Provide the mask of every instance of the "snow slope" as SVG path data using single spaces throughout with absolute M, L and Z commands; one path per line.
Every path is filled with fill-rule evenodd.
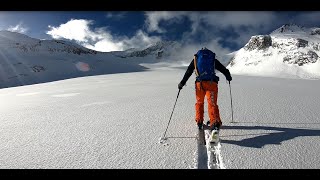
M 90 50 L 71 42 L 54 40 L 40 40 L 32 38 L 22 34 L 8 31 L 0 31 L 0 88 L 10 87 L 47 82 L 77 77 L 105 74 L 142 71 L 148 69 L 136 63 L 122 60 L 111 53 L 104 53 Z
M 40 84 L 0 89 L 0 168 L 4 169 L 23 168 L 31 169 L 35 168 L 40 169 L 54 168 L 67 169 L 71 168 L 110 169 L 181 169 L 206 168 L 206 162 L 199 162 L 196 135 L 197 130 L 194 120 L 194 74 L 181 91 L 166 135 L 168 139 L 166 144 L 159 144 L 158 140 L 163 134 L 167 125 L 178 92 L 177 85 L 183 76 L 185 69 L 168 68 L 137 72 L 103 75 L 77 78 Z M 320 111 L 319 80 L 288 79 L 234 75 L 231 83 L 235 123 L 231 123 L 231 116 L 229 86 L 224 80 L 223 75 L 219 74 L 220 78 L 218 100 L 223 126 L 221 133 L 221 152 L 222 162 L 227 169 L 320 169 L 320 158 L 318 154 L 320 150 Z M 205 116 L 207 119 L 207 108 L 205 108 Z
M 150 45 L 144 48 L 138 49 L 133 48 L 125 51 L 111 52 L 100 52 L 88 49 L 72 42 L 60 40 L 41 40 L 29 37 L 23 34 L 7 31 L 0 31 L 0 88 L 12 87 L 17 86 L 34 84 L 79 77 L 97 75 L 119 73 L 144 71 L 154 67 L 161 68 L 171 66 L 182 66 L 182 62 L 176 61 L 171 57 L 181 46 L 179 43 L 171 41 L 161 41 Z

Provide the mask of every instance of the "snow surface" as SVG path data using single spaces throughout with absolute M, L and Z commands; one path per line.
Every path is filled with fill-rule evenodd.
M 149 71 L 103 75 L 77 78 L 40 84 L 0 89 L 0 168 L 80 168 L 145 169 L 182 169 L 205 168 L 207 164 L 198 164 L 198 149 L 196 137 L 197 130 L 194 118 L 194 74 L 181 91 L 166 135 L 167 139 L 166 143 L 160 145 L 159 140 L 163 135 L 169 119 L 178 92 L 177 85 L 183 76 L 185 69 L 171 68 L 161 68 Z M 231 115 L 229 85 L 225 81 L 223 75 L 219 74 L 220 78 L 218 102 L 223 123 L 223 127 L 220 133 L 221 139 L 221 155 L 223 167 L 227 169 L 242 169 L 315 168 L 320 168 L 320 158 L 318 154 L 320 150 L 320 111 L 319 80 L 288 79 L 234 75 L 231 83 L 235 123 L 231 123 Z M 205 107 L 205 117 L 208 117 L 207 112 Z

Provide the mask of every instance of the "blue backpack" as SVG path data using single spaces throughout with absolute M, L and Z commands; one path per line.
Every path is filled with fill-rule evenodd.
M 198 51 L 194 58 L 195 74 L 196 72 L 197 77 L 196 77 L 198 81 L 208 81 L 219 80 L 216 78 L 218 78 L 215 74 L 215 52 L 214 54 L 211 50 L 204 48 L 202 48 L 202 49 Z

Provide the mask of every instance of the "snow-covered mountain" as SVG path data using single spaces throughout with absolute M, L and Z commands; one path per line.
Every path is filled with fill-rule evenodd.
M 133 48 L 125 51 L 109 52 L 100 52 L 85 48 L 75 43 L 59 40 L 39 40 L 19 33 L 7 31 L 0 31 L 0 88 L 40 83 L 84 76 L 141 71 L 155 67 L 176 67 L 186 65 L 186 58 L 189 57 L 183 49 L 182 45 L 174 41 L 161 41 L 144 48 Z M 248 43 L 238 51 L 225 55 L 228 59 L 225 64 L 229 63 L 228 67 L 232 74 L 239 74 L 259 76 L 269 76 L 291 78 L 320 79 L 320 64 L 319 60 L 320 50 L 320 28 L 308 28 L 290 24 L 286 24 L 267 35 L 260 35 L 252 36 Z
M 8 49 L 17 49 L 17 51 L 30 52 L 34 52 L 39 53 L 47 52 L 51 53 L 58 52 L 64 52 L 76 54 L 80 55 L 81 54 L 97 54 L 97 51 L 91 50 L 83 47 L 74 43 L 69 42 L 60 40 L 40 40 L 26 36 L 26 35 L 14 32 L 6 31 L 0 31 L 0 38 L 1 48 L 11 51 Z
M 99 52 L 91 50 L 71 42 L 59 40 L 39 40 L 19 33 L 7 31 L 0 31 L 0 88 L 1 88 L 32 84 L 52 81 L 84 76 L 117 73 L 141 71 L 147 69 L 134 61 L 126 61 L 110 52 Z
M 319 60 L 320 50 L 320 28 L 308 28 L 292 24 L 286 24 L 275 30 L 268 35 L 260 35 L 252 36 L 248 43 L 238 51 L 234 52 L 228 67 L 233 74 L 239 74 L 263 76 L 269 76 L 291 78 L 308 78 L 306 79 L 320 78 L 320 64 Z

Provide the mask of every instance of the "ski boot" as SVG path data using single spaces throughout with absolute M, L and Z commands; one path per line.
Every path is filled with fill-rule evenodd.
M 199 122 L 198 124 L 197 122 L 198 129 L 201 130 L 203 129 L 203 122 Z
M 221 124 L 217 123 L 214 123 L 210 128 L 211 130 L 209 140 L 209 142 L 215 144 L 219 142 L 219 131 Z M 210 124 L 210 122 L 208 123 L 207 121 L 207 124 Z

